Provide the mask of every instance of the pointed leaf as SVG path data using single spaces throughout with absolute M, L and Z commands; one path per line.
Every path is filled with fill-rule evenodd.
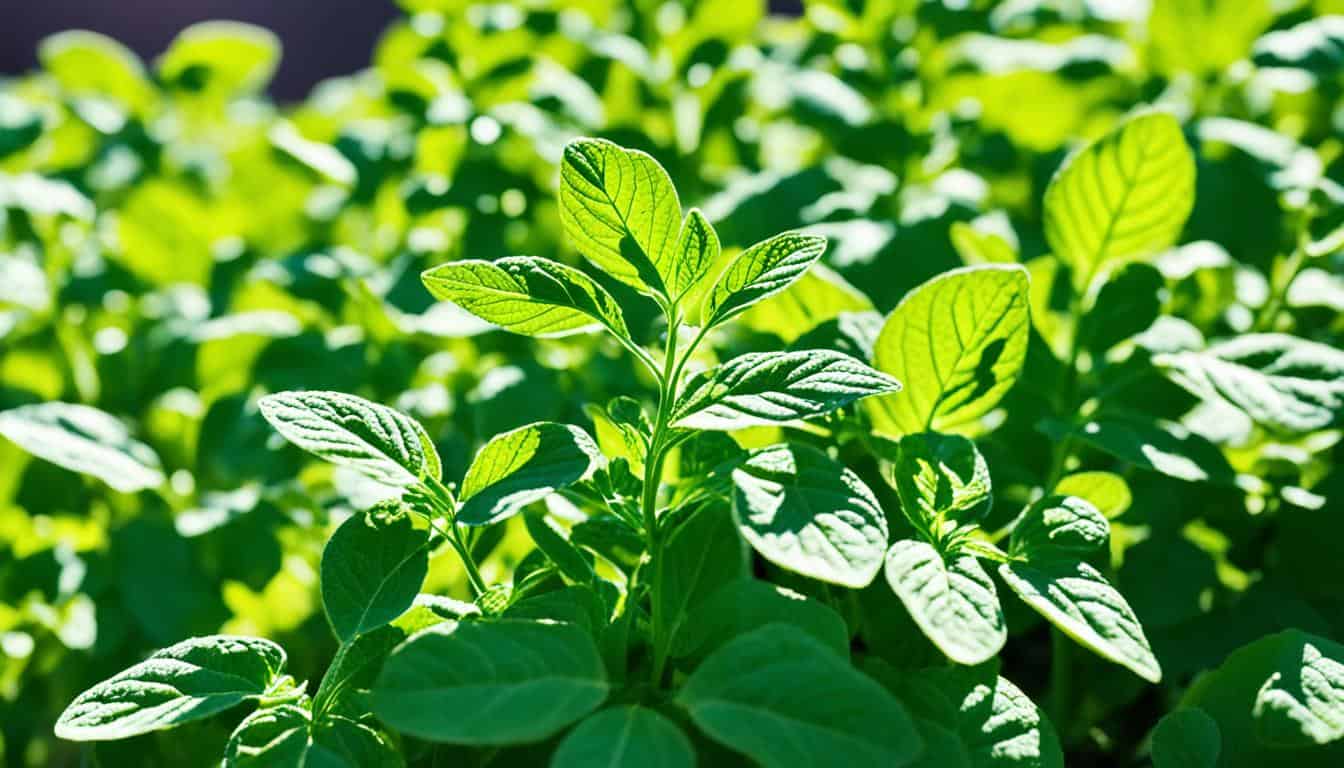
M 904 540 L 895 542 L 887 553 L 885 571 L 887 580 L 921 630 L 948 658 L 959 664 L 975 665 L 994 657 L 1006 642 L 1007 633 L 1005 621 L 993 581 L 975 558 L 967 554 L 958 554 L 946 559 L 931 545 L 922 541 Z
M 1009 555 L 1032 560 L 1063 557 L 1073 559 L 1083 558 L 1105 545 L 1110 538 L 1110 526 L 1108 520 L 1089 502 L 1079 497 L 1055 495 L 1040 498 L 1025 509 L 1013 528 L 1009 546 Z
M 679 299 L 692 289 L 707 273 L 720 256 L 721 248 L 717 233 L 699 209 L 692 208 L 682 224 L 676 248 L 676 256 L 673 266 L 673 273 L 666 282 L 670 295 L 675 299 Z
M 791 232 L 781 234 L 751 246 L 732 260 L 718 277 L 712 290 L 707 297 L 702 312 L 703 322 L 708 325 L 718 325 L 752 305 L 787 288 L 819 260 L 826 247 L 826 239 L 819 236 Z
M 558 489 L 563 488 L 585 477 L 602 458 L 591 437 L 578 427 L 550 422 L 537 422 L 493 437 L 477 454 L 466 474 L 461 489 L 461 502 L 456 519 L 467 526 L 488 525 L 514 515 L 527 505 L 543 499 Z
M 113 416 L 90 406 L 57 402 L 50 402 L 17 407 L 0 413 L 0 434 L 30 453 L 72 471 L 95 476 L 116 490 L 126 494 L 158 486 L 165 482 L 159 459 L 150 447 L 133 439 L 125 426 Z
M 424 581 L 428 568 L 427 531 L 415 528 L 408 508 L 398 500 L 381 503 L 368 511 L 354 514 L 337 529 L 324 549 L 321 562 L 321 585 L 324 608 L 338 638 L 345 644 L 356 636 L 387 624 L 410 608 Z
M 905 513 L 916 525 L 932 531 L 942 530 L 939 521 L 948 520 L 958 523 L 977 522 L 988 513 L 992 502 L 990 477 L 987 463 L 972 441 L 960 436 L 928 432 L 907 435 L 899 441 L 897 462 L 884 467 L 887 480 L 896 489 Z

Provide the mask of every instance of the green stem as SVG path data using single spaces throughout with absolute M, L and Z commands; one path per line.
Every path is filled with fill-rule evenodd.
M 657 516 L 657 503 L 664 461 L 669 444 L 668 424 L 680 374 L 685 359 L 677 360 L 677 334 L 679 326 L 677 309 L 674 304 L 668 311 L 668 329 L 664 357 L 664 370 L 659 382 L 659 396 L 655 420 L 650 439 L 650 449 L 646 457 L 642 501 L 642 511 L 649 555 L 653 571 L 651 590 L 651 619 L 653 628 L 654 659 L 652 681 L 656 687 L 662 679 L 666 658 L 663 636 L 666 621 L 658 593 L 662 564 L 661 541 Z
M 469 548 L 463 540 L 460 531 L 460 527 L 454 522 L 450 524 L 450 529 L 444 533 L 454 548 L 458 553 L 468 577 L 469 583 L 475 597 L 479 597 L 487 591 L 487 586 L 471 556 Z
M 1271 274 L 1270 294 L 1265 303 L 1257 314 L 1253 326 L 1254 331 L 1271 331 L 1287 297 L 1287 292 L 1306 262 L 1306 252 L 1305 243 L 1301 242 L 1288 256 L 1276 261 Z
M 1051 685 L 1050 700 L 1052 720 L 1061 739 L 1067 744 L 1070 740 L 1072 685 L 1073 666 L 1072 661 L 1073 646 L 1071 640 L 1059 629 L 1051 627 Z

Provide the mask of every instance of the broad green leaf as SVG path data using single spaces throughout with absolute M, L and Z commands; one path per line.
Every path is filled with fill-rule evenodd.
M 672 426 L 687 429 L 728 430 L 793 421 L 820 415 L 845 406 L 863 397 L 899 391 L 900 382 L 843 353 L 826 350 L 810 351 L 747 353 L 697 375 L 690 380 L 673 410 Z
M 613 277 L 637 289 L 660 295 L 674 295 L 684 276 L 695 272 L 682 262 L 678 236 L 682 225 L 680 203 L 670 178 L 656 160 L 644 152 L 624 148 L 603 139 L 578 139 L 565 146 L 560 173 L 560 216 L 565 235 L 582 255 Z
M 1248 55 L 1255 40 L 1273 20 L 1274 16 L 1269 0 L 1155 0 L 1148 18 L 1148 36 L 1158 71 L 1168 74 L 1187 72 L 1200 76 L 1220 72 Z
M 817 263 L 785 289 L 753 305 L 740 315 L 738 323 L 759 332 L 773 334 L 790 345 L 822 324 L 852 313 L 868 313 L 873 311 L 872 301 L 861 291 L 825 265 Z M 819 345 L 805 345 L 800 342 L 798 349 L 814 348 Z
M 321 562 L 321 582 L 323 605 L 338 638 L 344 643 L 351 641 L 354 637 L 387 624 L 409 609 L 425 579 L 428 568 L 428 532 L 415 527 L 408 508 L 396 500 L 380 504 L 369 511 L 354 514 L 336 530 L 324 549 Z
M 756 303 L 785 289 L 800 277 L 819 260 L 826 247 L 826 240 L 822 237 L 792 232 L 787 232 L 751 246 L 731 260 L 719 275 L 704 302 L 702 312 L 702 323 L 712 326 L 720 324 Z
M 1338 424 L 1344 409 L 1344 352 L 1329 346 L 1281 334 L 1249 334 L 1213 345 L 1200 352 L 1179 352 L 1154 356 L 1154 362 L 1174 381 L 1195 395 L 1207 400 L 1222 401 L 1239 408 L 1257 422 L 1273 430 L 1292 434 L 1308 432 Z
M 177 35 L 156 64 L 161 80 L 184 90 L 201 94 L 212 99 L 224 100 L 260 91 L 268 84 L 280 57 L 280 42 L 273 33 L 262 27 L 234 21 L 208 21 L 189 26 Z
M 75 96 L 114 100 L 132 112 L 140 112 L 150 105 L 154 95 L 141 62 L 134 52 L 112 39 L 94 32 L 82 30 L 70 30 L 43 39 L 39 47 L 38 56 L 43 68 L 53 76 L 65 92 Z
M 676 636 L 671 652 L 672 657 L 700 657 L 720 647 L 740 635 L 765 625 L 775 623 L 790 625 L 814 638 L 846 659 L 849 653 L 849 633 L 844 621 L 834 610 L 822 603 L 773 584 L 748 578 L 728 582 L 694 606 L 682 632 Z
M 345 717 L 331 715 L 314 722 L 306 709 L 290 704 L 255 711 L 242 721 L 231 736 L 225 750 L 224 768 L 397 768 L 404 765 L 400 752 L 388 739 L 369 726 Z
M 1218 448 L 1206 439 L 1175 423 L 1124 412 L 1100 414 L 1087 422 L 1073 427 L 1048 423 L 1041 426 L 1052 439 L 1061 439 L 1071 434 L 1086 443 L 1137 466 L 1190 482 L 1211 482 L 1230 485 L 1235 474 Z
M 413 609 L 394 624 L 388 624 L 356 637 L 340 647 L 324 675 L 313 698 L 312 711 L 319 717 L 329 711 L 340 712 L 348 699 L 358 692 L 366 691 L 374 682 L 387 656 L 398 645 L 413 631 L 424 628 L 418 625 L 409 630 L 402 626 L 404 619 L 415 616 L 419 609 Z M 444 620 L 433 614 L 437 619 L 434 623 Z
M 1131 493 L 1128 485 L 1122 477 L 1114 473 L 1099 471 L 1085 471 L 1069 475 L 1060 480 L 1053 489 L 1056 494 L 1067 496 L 1075 496 L 1085 499 L 1098 509 L 1106 519 L 1112 520 L 1118 517 L 1128 509 L 1132 501 Z
M 754 452 L 732 472 L 734 517 L 743 536 L 759 554 L 779 566 L 812 578 L 852 588 L 868 586 L 881 568 L 887 544 L 887 520 L 874 494 L 856 474 L 815 447 L 801 445 L 776 445 Z
M 1180 703 L 1181 708 L 1198 708 L 1214 720 L 1222 743 L 1217 764 L 1222 768 L 1333 768 L 1344 763 L 1344 739 L 1321 741 L 1338 732 L 1341 716 L 1339 707 L 1340 679 L 1319 666 L 1319 659 L 1344 659 L 1340 646 L 1324 638 L 1293 629 L 1262 637 L 1229 654 L 1220 667 L 1197 677 Z
M 922 631 L 948 658 L 959 664 L 975 665 L 994 657 L 1006 642 L 1007 632 L 1004 617 L 993 581 L 973 556 L 963 553 L 946 558 L 930 544 L 915 540 L 905 540 L 894 543 L 886 555 L 885 573 L 887 581 Z
M 906 765 L 920 750 L 920 740 L 906 711 L 891 694 L 813 638 L 786 625 L 772 624 L 742 635 L 717 651 L 696 669 L 675 698 L 696 725 L 710 737 L 767 768 L 794 768 L 806 766 Z
M 534 543 L 569 581 L 581 584 L 592 583 L 595 577 L 592 564 L 561 532 L 557 530 L 545 514 L 524 514 L 525 526 Z
M 1163 276 L 1155 266 L 1142 263 L 1130 263 L 1112 272 L 1100 290 L 1093 305 L 1078 328 L 1079 342 L 1092 350 L 1094 355 L 1101 357 L 1114 346 L 1143 332 L 1153 325 L 1160 313 L 1165 285 Z
M 941 532 L 940 520 L 949 520 L 959 523 L 968 523 L 980 520 L 989 512 L 992 501 L 990 473 L 987 463 L 972 441 L 961 436 L 926 432 L 906 435 L 898 444 L 896 462 L 883 464 L 884 476 L 896 490 L 905 514 L 916 525 L 934 532 Z
M 267 395 L 258 402 L 262 415 L 285 438 L 299 447 L 334 464 L 351 467 L 387 485 L 407 486 L 431 479 L 437 480 L 441 473 L 440 460 L 432 441 L 417 421 L 399 411 L 345 393 L 317 391 L 293 391 Z
M 477 746 L 518 744 L 544 739 L 596 709 L 606 697 L 608 688 L 601 658 L 588 632 L 571 624 L 518 620 L 494 620 L 487 622 L 444 622 L 413 635 L 389 656 L 373 690 L 373 710 L 382 721 L 394 729 L 430 741 Z
M 1010 240 L 1001 233 L 978 227 L 973 223 L 953 222 L 949 229 L 949 238 L 965 265 L 974 265 L 1003 263 L 1014 263 L 1018 261 L 1018 247 L 1015 240 Z
M 655 586 L 652 599 L 659 602 L 653 613 L 655 644 L 669 650 L 685 647 L 689 640 L 683 637 L 683 633 L 692 635 L 700 630 L 690 624 L 695 609 L 726 584 L 732 583 L 747 575 L 748 556 L 735 528 L 733 517 L 725 505 L 714 503 L 702 507 L 674 529 L 663 544 L 661 567 L 654 569 Z
M 61 715 L 54 729 L 57 736 L 66 740 L 83 741 L 123 739 L 205 718 L 265 694 L 278 679 L 287 659 L 282 648 L 270 641 L 257 638 L 218 635 L 189 639 L 165 649 L 80 694 Z
M 926 748 L 915 765 L 921 768 L 1064 768 L 1063 753 L 1053 728 L 1043 712 L 1015 685 L 997 674 L 995 663 L 988 663 L 973 667 L 959 666 L 932 667 L 911 673 L 900 671 L 878 661 L 872 668 L 872 674 L 894 692 L 910 710 L 921 733 L 925 736 Z
M 30 453 L 72 471 L 97 477 L 117 491 L 129 493 L 160 486 L 164 481 L 159 458 L 150 447 L 133 439 L 124 424 L 109 414 L 86 405 L 55 402 L 19 406 L 0 413 L 0 434 Z
M 605 327 L 623 337 L 629 337 L 621 309 L 607 291 L 579 270 L 550 260 L 528 256 L 512 256 L 495 261 L 463 260 L 440 265 L 423 272 L 422 281 L 435 298 L 455 303 L 480 318 L 515 333 L 544 337 L 558 337 Z
M 579 723 L 559 744 L 549 764 L 554 768 L 588 768 L 592 766 L 604 766 L 608 768 L 693 768 L 696 764 L 695 752 L 690 741 L 675 724 L 655 711 L 641 706 L 631 705 L 602 710 Z
M 1162 717 L 1154 729 L 1151 737 L 1152 745 L 1151 752 L 1153 768 L 1213 768 L 1217 767 L 1221 744 L 1221 738 L 1217 723 L 1200 709 L 1191 707 L 1175 710 Z
M 680 299 L 696 286 L 720 257 L 721 248 L 717 233 L 699 209 L 692 208 L 681 225 L 672 272 L 666 284 L 673 299 Z
M 457 520 L 466 525 L 479 526 L 494 523 L 516 514 L 524 507 L 587 476 L 602 458 L 591 437 L 579 427 L 549 422 L 538 422 L 495 436 L 478 452 L 467 472 L 460 490 L 461 504 L 457 512 Z
M 949 271 L 910 291 L 888 317 L 874 348 L 873 366 L 903 382 L 904 392 L 873 399 L 865 404 L 876 432 L 893 436 L 929 431 L 958 433 L 974 429 L 975 422 L 995 407 L 1017 379 L 1026 355 L 1028 332 L 1028 279 L 1026 270 L 1017 265 L 990 265 Z
M 1005 563 L 999 566 L 999 574 L 1021 599 L 1070 637 L 1104 658 L 1126 667 L 1144 679 L 1155 683 L 1161 680 L 1161 669 L 1137 618 L 1124 598 L 1097 570 L 1087 563 L 1068 560 L 1043 560 Z
M 1084 292 L 1099 269 L 1116 260 L 1152 255 L 1174 244 L 1191 212 L 1194 199 L 1195 163 L 1176 118 L 1162 112 L 1144 112 L 1127 120 L 1112 132 L 1069 157 L 1052 178 L 1044 198 L 1045 237 L 1055 255 L 1072 268 L 1076 290 Z
M 1094 505 L 1082 498 L 1072 496 L 1054 495 L 1040 498 L 1025 509 L 1014 526 L 1009 543 L 1009 555 L 1032 560 L 1043 558 L 1062 558 L 1081 559 L 1105 545 L 1110 538 L 1110 524 Z

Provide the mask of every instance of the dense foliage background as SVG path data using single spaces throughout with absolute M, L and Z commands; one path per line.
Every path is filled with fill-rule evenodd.
M 1335 0 L 1153 0 L 1152 4 L 1095 0 L 808 2 L 800 18 L 770 17 L 747 1 L 481 4 L 403 0 L 406 15 L 386 30 L 367 71 L 321 83 L 303 102 L 278 106 L 263 95 L 281 51 L 266 30 L 226 22 L 191 26 L 153 63 L 98 35 L 69 31 L 42 42 L 40 71 L 0 82 L 0 411 L 51 401 L 85 404 L 117 417 L 86 436 L 119 456 L 97 466 L 30 456 L 14 420 L 0 414 L 0 445 L 0 736 L 7 765 L 206 765 L 217 761 L 240 714 L 97 747 L 57 741 L 51 726 L 76 694 L 167 644 L 217 632 L 271 637 L 286 648 L 293 677 L 317 681 L 337 648 L 317 591 L 322 545 L 341 520 L 383 498 L 387 489 L 287 445 L 260 415 L 257 399 L 278 390 L 334 389 L 398 408 L 425 425 L 453 479 L 488 437 L 537 420 L 584 425 L 611 457 L 614 426 L 601 407 L 616 396 L 654 397 L 652 380 L 609 338 L 532 339 L 500 332 L 427 293 L 418 275 L 442 262 L 532 254 L 579 265 L 555 204 L 563 146 L 576 136 L 598 136 L 650 153 L 667 169 L 685 205 L 699 205 L 729 251 L 799 227 L 830 240 L 818 272 L 753 308 L 706 350 L 706 363 L 753 350 L 837 345 L 866 360 L 884 316 L 915 286 L 961 265 L 1019 261 L 1031 273 L 1031 336 L 1020 378 L 992 413 L 955 430 L 973 437 L 989 466 L 995 500 L 981 528 L 1000 532 L 1061 473 L 1096 469 L 1124 479 L 1110 509 L 1110 552 L 1093 560 L 1132 605 L 1163 672 L 1157 685 L 1066 642 L 1000 584 L 1010 634 L 998 671 L 1050 714 L 1070 765 L 1145 765 L 1155 724 L 1169 711 L 1199 707 L 1220 727 L 1220 765 L 1342 765 L 1344 568 L 1339 369 L 1309 393 L 1328 416 L 1286 424 L 1290 398 L 1261 397 L 1267 413 L 1169 374 L 1172 357 L 1250 332 L 1276 332 L 1338 348 L 1344 329 L 1340 220 L 1344 220 L 1344 15 Z M 1194 187 L 1169 191 L 1194 205 L 1168 244 L 1118 267 L 1103 289 L 1080 298 L 1042 223 L 1046 187 L 1068 153 L 1149 107 L 1175 115 L 1196 162 Z M 853 592 L 791 575 L 757 560 L 756 573 L 828 604 L 847 620 L 856 659 L 880 659 L 896 672 L 945 664 L 883 580 Z M 1285 750 L 1259 742 L 1251 716 L 1256 694 L 1273 667 L 1280 646 L 1250 645 L 1287 629 L 1333 661 L 1320 675 L 1317 743 Z M 856 412 L 791 431 L 820 437 L 881 496 L 894 530 L 906 525 L 867 445 L 873 419 Z M 481 568 L 488 582 L 505 582 L 534 547 L 521 519 L 511 520 Z M 605 279 L 636 339 L 656 345 L 660 320 L 625 285 Z M 423 592 L 471 597 L 454 551 L 434 555 Z M 486 759 L 421 745 L 404 752 L 422 765 Z M 786 429 L 760 426 L 732 434 L 747 449 L 779 441 Z M 1127 431 L 1096 436 L 1084 424 L 1101 412 Z

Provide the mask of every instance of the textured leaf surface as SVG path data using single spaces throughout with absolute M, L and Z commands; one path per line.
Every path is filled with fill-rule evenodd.
M 680 204 L 670 178 L 656 160 L 642 151 L 626 149 L 602 139 L 579 139 L 565 146 L 559 192 L 561 222 L 567 237 L 579 252 L 608 274 L 637 289 L 663 293 L 678 282 L 679 268 L 678 236 L 682 223 Z
M 1297 747 L 1334 742 L 1344 738 L 1344 646 L 1319 638 L 1310 637 L 1286 641 L 1280 653 L 1280 668 L 1270 675 L 1256 697 L 1254 713 L 1258 734 L 1265 743 L 1276 746 Z
M 127 493 L 160 486 L 164 480 L 159 458 L 150 447 L 133 439 L 124 425 L 114 417 L 90 406 L 56 402 L 17 407 L 0 413 L 0 434 L 30 453 L 72 471 L 95 476 L 116 490 Z
M 1242 410 L 1258 423 L 1280 432 L 1295 433 L 1308 432 L 1337 424 L 1344 409 L 1344 353 L 1332 347 L 1282 334 L 1250 334 L 1221 343 L 1199 352 L 1180 352 L 1155 356 L 1154 360 L 1172 379 L 1195 395 L 1208 400 L 1221 400 Z
M 549 422 L 538 422 L 495 436 L 477 454 L 466 474 L 461 489 L 461 505 L 457 513 L 457 520 L 467 525 L 486 525 L 514 515 L 527 505 L 545 498 L 556 490 L 567 486 L 585 477 L 602 457 L 591 437 L 579 427 Z
M 1190 482 L 1210 482 L 1228 484 L 1233 481 L 1233 472 L 1226 459 L 1213 443 L 1178 424 L 1127 413 L 1105 413 L 1077 427 L 1056 429 L 1051 425 L 1045 429 L 1055 439 L 1071 433 L 1084 442 L 1137 466 Z
M 1032 563 L 1011 562 L 1000 565 L 999 574 L 1023 601 L 1072 638 L 1104 658 L 1126 667 L 1144 679 L 1155 683 L 1161 680 L 1161 669 L 1137 618 L 1124 598 L 1097 570 L 1087 563 L 1064 560 L 1046 560 Z
M 997 404 L 1018 378 L 1026 353 L 1028 334 L 1028 279 L 1026 271 L 1018 265 L 990 265 L 956 270 L 941 275 L 912 290 L 889 315 L 874 348 L 873 366 L 903 382 L 905 391 L 866 402 L 876 432 L 896 436 L 927 431 L 964 432 Z
M 759 554 L 777 565 L 815 579 L 858 589 L 870 583 L 881 567 L 886 548 L 888 522 L 873 493 L 856 474 L 813 447 L 802 445 L 779 445 L 757 451 L 732 472 L 734 513 L 741 533 Z
M 867 396 L 898 391 L 900 382 L 845 354 L 828 350 L 747 353 L 695 376 L 687 383 L 685 392 L 673 411 L 673 426 L 692 429 L 732 430 L 752 426 L 786 422 L 824 414 Z
M 804 274 L 820 258 L 826 247 L 826 240 L 822 237 L 791 232 L 781 234 L 751 246 L 734 258 L 723 270 L 706 299 L 703 311 L 704 324 L 716 325 L 741 312 L 750 306 L 785 289 Z
M 959 664 L 975 665 L 992 658 L 1005 645 L 1007 634 L 1005 621 L 993 581 L 976 559 L 968 554 L 958 554 L 947 559 L 926 541 L 904 540 L 894 543 L 886 555 L 885 573 L 887 581 L 922 631 L 948 658 Z
M 1221 746 L 1221 736 L 1216 722 L 1200 709 L 1192 707 L 1174 710 L 1161 718 L 1152 734 L 1152 756 L 1153 768 L 1216 768 Z
M 1072 474 L 1063 478 L 1055 485 L 1055 492 L 1060 495 L 1081 497 L 1093 505 L 1109 520 L 1114 519 L 1128 510 L 1132 501 L 1131 491 L 1125 480 L 1120 476 L 1111 472 L 1095 471 L 1086 471 Z
M 1167 113 L 1149 112 L 1131 118 L 1107 136 L 1070 157 L 1052 179 L 1045 196 L 1045 235 L 1055 255 L 1073 268 L 1076 286 L 1082 291 L 1098 268 L 1114 260 L 1152 254 L 1171 246 L 1176 241 L 1194 204 L 1195 162 L 1176 119 Z
M 429 478 L 438 479 L 441 471 L 439 458 L 431 440 L 420 425 L 414 419 L 391 408 L 343 393 L 318 391 L 295 391 L 268 395 L 259 401 L 260 412 L 278 432 L 295 445 L 334 464 L 351 467 L 385 484 L 397 486 L 411 485 Z
M 906 711 L 886 690 L 812 638 L 785 625 L 769 625 L 739 637 L 713 654 L 693 672 L 675 699 L 701 730 L 717 741 L 745 755 L 766 768 L 795 768 L 802 766 L 904 765 L 910 762 L 920 749 L 920 740 Z
M 608 768 L 694 768 L 696 760 L 692 744 L 683 732 L 672 722 L 652 709 L 638 706 L 625 706 L 603 710 L 582 721 L 561 741 L 552 759 L 551 768 L 587 768 L 591 766 L 604 766 Z
M 1025 509 L 1012 531 L 1009 548 L 1009 555 L 1031 559 L 1063 557 L 1076 559 L 1083 558 L 1106 544 L 1110 535 L 1110 523 L 1091 503 L 1079 497 L 1055 495 L 1040 498 Z
M 386 662 L 373 691 L 373 709 L 380 719 L 395 729 L 431 741 L 470 745 L 500 745 L 530 742 L 546 738 L 595 709 L 608 694 L 602 661 L 588 631 L 570 624 L 520 620 L 497 620 L 488 622 L 445 622 L 417 633 L 396 649 Z
M 60 716 L 55 729 L 57 737 L 79 741 L 123 739 L 210 716 L 265 693 L 283 669 L 286 658 L 283 649 L 266 639 L 218 635 L 190 639 L 159 651 L 143 661 L 90 688 L 75 699 Z
M 975 522 L 988 513 L 992 501 L 990 473 L 987 463 L 972 441 L 960 436 L 935 433 L 919 433 L 904 436 L 899 443 L 896 462 L 885 467 L 888 481 L 896 490 L 905 514 L 913 521 L 930 530 L 940 530 L 939 521 L 944 519 L 962 523 Z
M 494 261 L 464 260 L 444 264 L 426 271 L 421 278 L 429 292 L 438 299 L 453 302 L 480 318 L 515 333 L 544 337 L 555 337 L 595 330 L 604 326 L 624 337 L 629 336 L 620 307 L 605 289 L 579 270 L 550 260 L 528 256 L 513 256 Z
M 226 746 L 224 768 L 395 768 L 404 764 L 400 754 L 387 738 L 369 726 L 341 716 L 327 716 L 314 723 L 306 710 L 294 705 L 283 705 L 256 711 L 243 720 L 235 730 Z
M 324 549 L 321 564 L 321 585 L 324 608 L 338 638 L 343 642 L 390 622 L 409 609 L 425 579 L 428 568 L 427 531 L 415 528 L 407 508 L 398 501 L 382 503 L 370 511 L 354 514 L 337 529 Z
M 669 291 L 673 298 L 679 299 L 694 287 L 706 274 L 720 256 L 721 248 L 717 233 L 701 211 L 692 208 L 682 224 L 678 239 L 676 256 L 668 284 Z

